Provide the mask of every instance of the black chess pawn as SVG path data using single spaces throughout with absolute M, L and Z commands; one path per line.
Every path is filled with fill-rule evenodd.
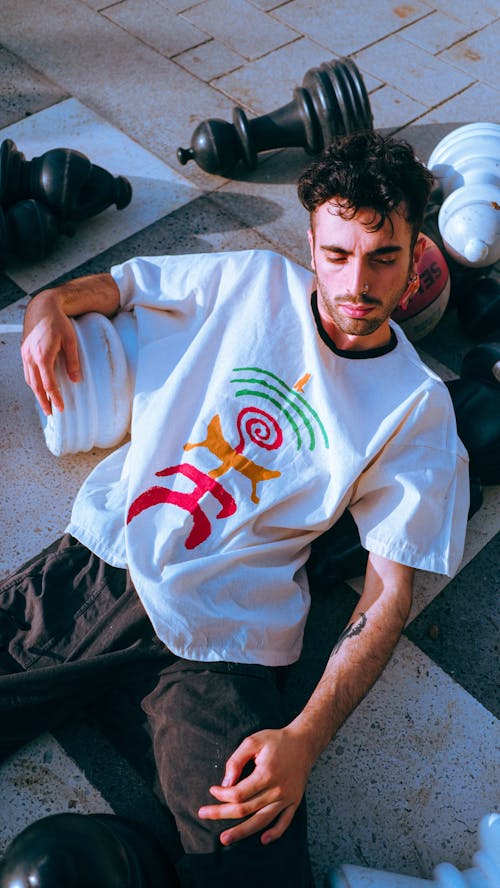
M 179 148 L 176 155 L 182 165 L 193 159 L 206 172 L 228 176 L 240 160 L 250 170 L 256 168 L 258 152 L 285 147 L 303 147 L 309 155 L 318 153 L 337 136 L 360 130 L 373 129 L 373 120 L 368 96 L 361 74 L 352 60 L 344 58 L 324 63 L 307 71 L 301 86 L 295 88 L 291 102 L 266 115 L 249 121 L 242 107 L 234 107 L 232 124 L 219 118 L 201 122 L 194 131 L 189 149 Z
M 122 176 L 114 176 L 103 168 L 91 163 L 87 156 L 78 151 L 65 148 L 52 149 L 28 161 L 12 140 L 8 139 L 0 145 L 0 205 L 5 208 L 24 198 L 35 198 L 55 210 L 62 221 L 78 222 L 98 214 L 113 204 L 121 210 L 131 202 L 132 190 L 129 181 Z
M 500 344 L 496 342 L 488 342 L 477 346 L 465 355 L 462 364 L 460 377 L 446 382 L 454 406 L 458 433 L 469 454 L 470 475 L 479 479 L 483 485 L 500 484 Z
M 500 276 L 493 267 L 489 275 L 482 275 L 471 282 L 467 290 L 461 293 L 457 306 L 460 323 L 467 335 L 473 338 L 489 338 L 498 339 L 500 335 Z
M 45 258 L 52 249 L 57 239 L 60 234 L 73 235 L 75 230 L 69 224 L 61 222 L 56 213 L 43 203 L 34 199 L 27 199 L 18 202 L 5 211 L 0 206 L 0 270 L 4 268 L 12 258 L 16 257 L 31 262 L 39 261 Z
M 173 867 L 155 838 L 137 824 L 112 815 L 86 815 L 73 813 L 48 816 L 33 823 L 15 838 L 8 848 L 0 868 L 0 888 L 178 888 L 179 883 Z

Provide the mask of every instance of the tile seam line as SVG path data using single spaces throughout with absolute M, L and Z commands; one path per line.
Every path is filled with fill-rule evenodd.
M 210 35 L 207 40 L 197 46 L 177 52 L 169 59 L 179 65 L 177 60 L 182 55 L 200 46 L 205 46 L 211 42 L 218 43 L 235 54 L 240 56 L 242 63 L 227 71 L 216 75 L 209 81 L 202 80 L 202 82 L 211 84 L 220 79 L 243 69 L 244 67 L 267 58 L 274 53 L 287 48 L 305 38 L 299 34 L 293 39 L 290 42 L 274 48 L 267 51 L 260 56 L 249 58 L 243 55 L 222 41 Z M 181 66 L 184 70 L 188 70 L 185 66 Z M 197 77 L 194 73 L 192 76 Z
M 285 28 L 296 34 L 295 38 L 285 42 L 282 46 L 286 46 L 297 41 L 297 39 L 306 37 L 307 35 L 300 31 L 294 26 L 281 21 L 272 15 L 272 11 L 267 12 L 255 6 L 247 0 L 242 0 L 245 4 L 265 17 L 268 17 L 278 25 L 283 28 Z M 202 0 L 202 2 L 191 7 L 176 14 L 176 16 L 183 19 L 189 24 L 202 30 L 204 30 L 197 25 L 192 24 L 194 23 L 184 14 L 203 5 L 206 0 Z M 275 50 L 270 50 L 269 52 L 256 58 L 261 58 Z M 209 38 L 216 39 L 212 34 L 208 34 Z M 227 46 L 223 40 L 218 40 L 225 46 Z M 254 61 L 253 57 L 252 59 L 248 59 L 248 61 Z M 226 47 L 231 49 L 233 47 Z
M 424 112 L 393 129 L 390 128 L 393 136 L 407 128 L 405 127 L 418 125 L 418 121 L 423 119 L 430 113 L 443 106 L 450 101 L 458 97 L 474 86 L 482 83 L 485 85 L 489 85 L 484 81 L 478 80 L 476 79 L 455 93 L 451 94 L 441 101 L 434 105 L 428 107 Z M 405 97 L 413 99 L 413 101 L 418 101 L 390 83 L 387 81 L 381 85 L 391 86 L 395 89 L 398 89 Z M 424 121 L 421 125 L 423 126 L 430 125 Z
M 486 25 L 480 28 L 470 31 L 467 35 L 456 40 L 452 42 L 452 43 L 433 53 L 434 57 L 439 58 L 442 54 L 474 37 L 490 26 L 493 23 L 491 22 Z M 403 34 L 402 40 L 403 39 L 407 40 L 405 41 L 415 46 L 421 46 L 418 44 L 416 44 L 411 41 L 406 39 Z M 457 22 L 458 25 L 463 23 Z
M 344 56 L 351 58 L 356 54 L 364 51 L 391 37 L 399 35 L 401 31 L 403 31 L 432 14 L 433 10 L 428 13 L 426 13 L 413 21 L 396 28 L 372 41 L 348 52 L 340 54 L 327 46 L 324 47 L 326 51 L 331 53 L 338 58 Z M 300 36 L 314 42 L 318 42 L 307 33 L 299 32 Z M 284 23 L 278 19 L 275 19 L 281 24 Z M 318 43 L 318 47 L 323 45 Z
M 104 10 L 99 10 L 97 14 L 113 25 L 119 28 L 131 38 L 149 49 L 153 50 L 163 58 L 173 61 L 175 57 L 164 53 L 159 50 L 152 44 L 145 40 L 141 37 L 128 29 L 128 27 L 111 18 L 106 15 L 106 10 L 122 5 L 120 1 L 111 7 L 108 7 Z M 207 34 L 206 38 L 195 44 L 185 49 L 175 53 L 174 55 L 179 55 L 183 52 L 190 51 L 206 44 L 215 38 Z M 206 34 L 200 28 L 200 34 Z

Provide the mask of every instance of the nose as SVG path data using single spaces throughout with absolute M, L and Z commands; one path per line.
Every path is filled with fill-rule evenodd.
M 346 283 L 346 288 L 348 293 L 353 296 L 357 296 L 360 294 L 369 290 L 369 279 L 367 275 L 366 269 L 361 261 L 357 260 L 353 260 L 348 264 L 349 271 Z

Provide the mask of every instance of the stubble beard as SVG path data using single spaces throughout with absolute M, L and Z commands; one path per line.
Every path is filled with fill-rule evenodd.
M 396 308 L 406 290 L 407 282 L 403 284 L 392 301 L 389 310 L 384 309 L 379 300 L 367 293 L 360 294 L 355 298 L 347 294 L 341 296 L 337 294 L 332 298 L 326 291 L 319 280 L 317 280 L 317 289 L 324 309 L 332 322 L 342 333 L 353 336 L 366 336 L 376 331 L 391 315 Z M 350 318 L 342 311 L 338 304 L 343 301 L 361 306 L 379 306 L 381 312 L 376 315 L 363 318 Z

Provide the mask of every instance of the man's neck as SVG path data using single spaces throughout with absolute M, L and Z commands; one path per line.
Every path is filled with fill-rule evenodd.
M 324 331 L 333 342 L 337 350 L 342 351 L 370 351 L 386 347 L 391 341 L 391 330 L 388 319 L 378 329 L 365 336 L 358 336 L 345 333 L 338 328 L 330 318 L 325 318 L 318 305 L 318 309 Z

